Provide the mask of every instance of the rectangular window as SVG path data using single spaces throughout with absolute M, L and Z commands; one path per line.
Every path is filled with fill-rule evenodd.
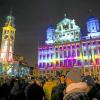
M 64 66 L 67 66 L 67 60 L 64 60 Z
M 72 60 L 68 60 L 68 66 L 71 67 L 73 66 L 73 64 Z
M 75 67 L 76 63 L 76 59 L 73 59 L 73 64 Z
M 42 59 L 42 55 L 40 55 L 40 59 Z
M 62 54 L 60 52 L 60 58 L 62 58 Z
M 43 59 L 45 59 L 45 55 L 43 55 Z
M 77 56 L 80 56 L 80 50 L 77 50 Z
M 58 52 L 56 52 L 56 58 L 58 58 Z
M 73 29 L 73 24 L 70 24 L 71 29 Z
M 88 61 L 86 60 L 84 60 L 84 64 L 87 65 L 88 65 Z
M 100 64 L 99 59 L 96 59 L 96 64 L 99 65 Z
M 64 58 L 67 57 L 66 52 L 65 50 L 64 53 Z
M 40 63 L 39 66 L 40 69 L 42 67 L 42 63 Z
M 53 53 L 51 53 L 51 60 L 53 57 Z
M 68 29 L 68 25 L 63 25 L 63 29 L 67 30 Z
M 78 66 L 80 66 L 80 60 L 77 61 Z
M 84 56 L 86 56 L 86 51 L 84 51 Z
M 76 55 L 75 51 L 73 49 L 72 53 L 72 57 L 75 57 Z

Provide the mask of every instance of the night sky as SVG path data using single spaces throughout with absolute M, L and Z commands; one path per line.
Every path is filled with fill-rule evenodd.
M 49 25 L 55 25 L 61 20 L 64 18 L 64 13 L 66 13 L 67 17 L 71 19 L 75 19 L 76 23 L 81 27 L 83 32 L 85 31 L 85 25 L 86 19 L 90 16 L 97 16 L 100 20 L 100 0 L 0 0 L 0 31 L 1 31 L 3 24 L 4 26 L 6 16 L 9 15 L 10 10 L 12 7 L 13 11 L 13 15 L 15 18 L 16 31 L 15 48 L 14 47 L 15 51 L 16 54 L 24 56 L 26 60 L 30 66 L 34 66 L 36 64 L 37 60 L 37 50 L 38 44 L 44 44 L 44 42 L 46 38 L 46 30 Z M 1 32 L 0 34 L 0 39 L 1 37 Z

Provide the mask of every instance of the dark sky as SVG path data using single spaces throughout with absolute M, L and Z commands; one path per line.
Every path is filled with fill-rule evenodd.
M 87 17 L 92 16 L 90 15 L 97 16 L 100 20 L 100 0 L 0 0 L 0 30 L 3 24 L 4 26 L 5 19 L 8 14 L 9 16 L 10 9 L 13 8 L 13 16 L 15 17 L 16 31 L 15 49 L 15 53 L 19 55 L 23 55 L 30 66 L 33 66 L 37 61 L 37 47 L 38 43 L 44 43 L 46 35 L 46 28 L 50 25 L 55 25 L 64 17 L 64 13 L 66 13 L 67 17 L 71 19 L 75 19 L 78 26 L 79 25 L 84 31 L 85 26 L 85 22 Z M 90 14 L 89 10 L 93 11 Z M 1 35 L 0 37 L 1 39 Z

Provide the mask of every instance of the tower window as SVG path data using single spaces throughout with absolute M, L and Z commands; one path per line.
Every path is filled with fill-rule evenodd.
M 70 34 L 73 35 L 73 33 Z
M 64 30 L 65 29 L 68 29 L 68 25 L 63 25 Z
M 79 40 L 77 37 L 76 40 Z
M 71 30 L 73 28 L 73 24 L 71 24 Z

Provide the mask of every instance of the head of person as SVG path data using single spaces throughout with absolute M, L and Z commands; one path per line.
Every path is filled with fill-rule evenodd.
M 28 83 L 31 84 L 35 83 L 35 78 L 33 77 L 32 76 Z
M 60 82 L 63 83 L 65 82 L 65 77 L 66 76 L 62 75 L 60 77 Z
M 42 86 L 42 81 L 41 83 L 42 80 L 38 78 L 36 80 L 36 84 L 39 84 L 37 85 Z
M 60 79 L 59 78 L 55 78 L 54 81 L 55 84 L 58 85 L 60 84 Z
M 86 84 L 90 87 L 93 87 L 95 84 L 95 80 L 89 75 L 87 76 L 85 76 L 82 80 L 82 82 L 88 83 Z
M 79 69 L 76 69 L 74 68 L 70 70 L 67 74 L 65 80 L 66 84 L 69 85 L 72 83 L 82 82 L 81 81 L 81 73 Z

